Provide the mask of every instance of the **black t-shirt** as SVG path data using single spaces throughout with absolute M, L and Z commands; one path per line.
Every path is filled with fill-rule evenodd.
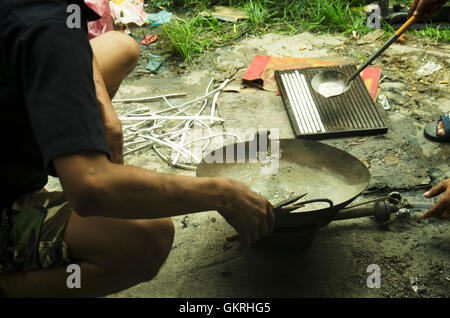
M 6 186 L 6 191 L 1 191 L 0 212 L 20 196 L 41 189 L 46 183 L 49 175 L 55 175 L 52 159 L 61 155 L 86 150 L 95 150 L 109 155 L 100 114 L 97 103 L 93 79 L 92 60 L 92 52 L 87 35 L 86 20 L 91 20 L 99 17 L 79 0 L 0 0 L 0 112 L 1 116 L 0 135 L 2 143 L 0 174 L 2 183 Z M 66 12 L 68 3 L 80 4 L 83 20 L 80 28 L 69 28 L 67 22 L 70 13 Z

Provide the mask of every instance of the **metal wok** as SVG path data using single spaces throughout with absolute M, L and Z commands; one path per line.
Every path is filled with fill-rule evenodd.
M 355 157 L 339 149 L 316 141 L 293 139 L 270 140 L 266 134 L 259 134 L 254 140 L 241 143 L 231 144 L 215 150 L 203 158 L 202 162 L 197 168 L 197 176 L 226 177 L 242 181 L 254 191 L 268 198 L 274 205 L 296 194 L 308 193 L 304 200 L 311 201 L 319 200 L 308 204 L 303 207 L 284 215 L 277 215 L 275 221 L 275 229 L 285 231 L 290 229 L 315 230 L 326 225 L 333 220 L 337 213 L 351 202 L 368 186 L 370 174 L 366 166 Z M 332 201 L 332 204 L 325 201 Z

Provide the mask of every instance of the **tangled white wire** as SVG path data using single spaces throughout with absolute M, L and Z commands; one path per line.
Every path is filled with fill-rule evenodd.
M 185 93 L 169 94 L 149 97 L 122 99 L 113 100 L 113 102 L 121 103 L 132 102 L 144 102 L 158 100 L 163 100 L 168 107 L 162 110 L 156 111 L 151 111 L 149 107 L 142 107 L 129 112 L 118 118 L 123 122 L 124 145 L 124 156 L 146 148 L 151 147 L 160 158 L 170 165 L 177 168 L 192 170 L 196 169 L 195 165 L 186 164 L 193 161 L 196 165 L 200 163 L 202 154 L 210 144 L 211 140 L 220 136 L 229 135 L 235 137 L 240 143 L 242 140 L 238 135 L 226 132 L 218 133 L 213 133 L 210 127 L 216 123 L 225 123 L 224 119 L 215 116 L 216 104 L 220 93 L 231 80 L 227 78 L 220 86 L 210 91 L 214 79 L 211 79 L 207 87 L 204 95 L 175 106 L 169 102 L 168 98 L 177 97 L 186 95 Z M 196 123 L 207 129 L 208 136 L 196 137 L 194 136 L 189 140 L 187 139 Z M 198 142 L 202 143 L 201 151 L 200 155 L 186 148 L 187 146 Z M 211 111 L 209 116 L 202 115 L 208 104 L 208 97 L 214 94 L 211 106 Z M 187 113 L 198 101 L 204 101 L 198 112 L 194 114 Z M 173 155 L 171 159 L 163 153 L 163 149 L 171 151 Z M 185 161 L 184 163 L 180 162 L 182 157 Z M 179 122 L 173 127 L 174 122 Z M 166 113 L 171 113 L 173 114 L 163 115 Z

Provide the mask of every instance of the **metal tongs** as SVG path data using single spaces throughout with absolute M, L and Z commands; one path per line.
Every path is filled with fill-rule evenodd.
M 303 194 L 291 197 L 286 200 L 282 201 L 274 206 L 274 212 L 275 216 L 280 215 L 285 215 L 290 213 L 293 211 L 305 206 L 307 204 L 317 202 L 325 202 L 329 203 L 331 209 L 332 206 L 333 208 L 333 202 L 330 200 L 325 198 L 321 199 L 316 199 L 297 202 L 298 201 L 307 195 L 309 193 L 305 193 Z
M 333 206 L 333 202 L 328 199 L 316 199 L 297 202 L 301 199 L 305 197 L 308 193 L 303 194 L 294 196 L 278 203 L 278 204 L 274 205 L 273 211 L 275 216 L 286 215 L 293 211 L 305 206 L 307 204 L 315 202 L 325 202 L 329 203 L 331 209 Z M 240 239 L 239 234 L 235 233 L 230 235 L 226 237 L 227 242 L 232 242 Z

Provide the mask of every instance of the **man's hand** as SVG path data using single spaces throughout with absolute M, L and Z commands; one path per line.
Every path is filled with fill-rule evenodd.
M 239 235 L 240 239 L 240 245 L 241 249 L 247 248 L 262 237 L 272 232 L 274 224 L 275 218 L 272 204 L 264 197 L 253 192 L 244 183 L 234 180 L 225 178 L 221 178 L 221 182 L 225 190 L 224 202 L 223 203 L 224 207 L 218 211 L 231 226 L 235 228 Z
M 446 219 L 450 218 L 450 178 L 443 181 L 435 187 L 434 187 L 424 194 L 426 197 L 430 198 L 438 195 L 444 193 L 440 199 L 430 210 L 425 213 L 422 217 L 423 218 L 435 217 L 439 219 Z
M 417 17 L 419 19 L 427 19 L 433 15 L 439 12 L 441 8 L 448 0 L 413 0 L 408 13 L 408 18 L 412 16 L 413 15 Z
M 122 123 L 117 117 L 112 119 L 108 122 L 104 122 L 105 136 L 106 141 L 108 148 L 110 152 L 110 161 L 113 163 L 124 164 L 123 147 L 123 138 Z

